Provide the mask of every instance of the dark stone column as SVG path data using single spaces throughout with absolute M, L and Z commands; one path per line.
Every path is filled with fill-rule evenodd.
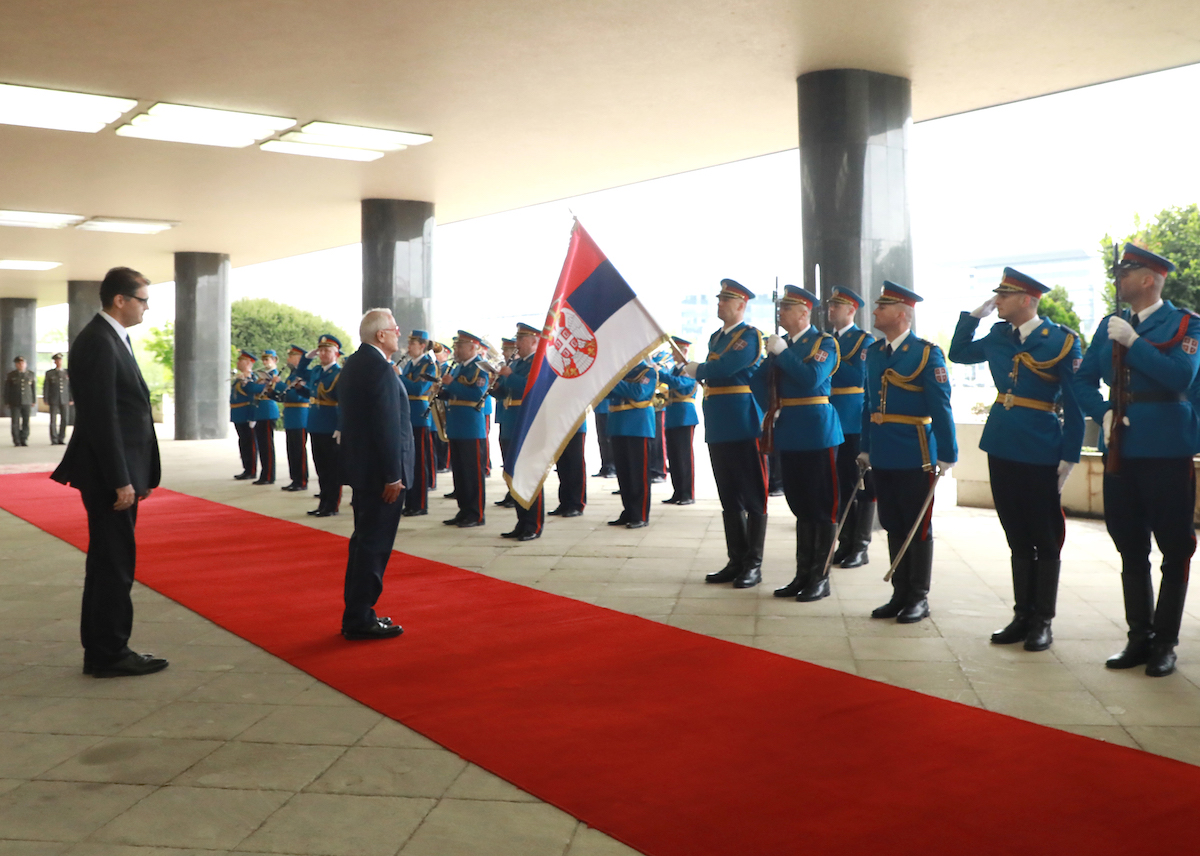
M 908 133 L 911 123 L 911 85 L 908 79 L 857 69 L 833 69 L 805 74 L 798 78 L 804 272 L 805 287 L 816 290 L 815 265 L 821 265 L 821 299 L 828 299 L 834 286 L 843 285 L 863 295 L 868 304 L 859 314 L 858 324 L 870 330 L 870 312 L 886 278 L 920 291 L 920 284 L 914 282 L 906 176 Z
M 225 253 L 176 252 L 175 257 L 176 308 L 174 357 L 175 435 L 176 440 L 221 439 L 227 435 L 229 420 L 229 380 L 231 373 L 231 324 L 229 291 L 230 257 Z
M 0 298 L 0 371 L 5 376 L 14 369 L 13 361 L 18 354 L 26 359 L 28 370 L 37 371 L 36 334 L 36 316 L 37 298 L 9 298 Z M 0 415 L 8 416 L 8 409 L 0 398 Z M 38 389 L 40 396 L 40 377 Z
M 72 345 L 78 334 L 102 308 L 99 293 L 101 281 L 88 281 L 70 280 L 68 284 L 68 305 L 69 309 L 68 330 L 68 342 Z
M 431 329 L 431 262 L 432 240 L 435 223 L 433 203 L 390 199 L 364 199 L 362 203 L 362 311 L 376 307 L 391 308 L 404 337 L 412 329 Z

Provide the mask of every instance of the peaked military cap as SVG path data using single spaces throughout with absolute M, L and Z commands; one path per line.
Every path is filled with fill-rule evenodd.
M 245 349 L 241 349 L 239 353 L 239 360 L 244 357 L 249 359 L 253 362 L 257 362 L 258 358 L 252 353 Z
M 1167 259 L 1143 248 L 1127 242 L 1124 246 L 1123 256 L 1117 266 L 1119 270 L 1127 270 L 1142 267 L 1147 268 L 1161 275 L 1165 276 L 1176 270 L 1176 265 Z
M 739 298 L 749 300 L 754 299 L 755 294 L 743 285 L 732 279 L 725 278 L 720 281 L 721 291 L 717 294 L 718 298 L 725 297 Z
M 474 334 L 460 329 L 456 337 L 457 340 L 462 340 L 464 339 L 472 341 L 478 344 L 482 344 L 482 338 Z
M 61 359 L 63 358 L 63 354 L 61 353 L 56 353 L 52 355 L 51 359 Z
M 289 345 L 289 353 L 298 353 L 302 355 L 306 354 L 307 350 L 303 347 L 297 344 L 293 343 Z
M 1040 297 L 1049 292 L 1050 288 L 1036 280 L 1010 267 L 1004 267 L 1001 282 L 993 291 L 998 294 L 1011 293 L 1029 294 L 1036 297 Z
M 924 299 L 914 292 L 889 280 L 884 280 L 883 289 L 877 303 L 881 305 L 900 303 L 912 306 Z
M 681 337 L 677 336 L 672 336 L 671 339 L 676 343 L 681 345 L 690 346 L 692 342 Z
M 540 335 L 541 330 L 528 324 L 519 321 L 516 327 L 518 336 L 522 334 Z
M 865 300 L 857 293 L 843 286 L 835 286 L 833 289 L 833 294 L 828 303 L 853 305 L 857 308 L 862 308 L 865 304 Z
M 779 301 L 780 305 L 787 305 L 802 304 L 811 310 L 820 300 L 811 292 L 799 286 L 789 284 L 784 286 L 784 292 Z
M 411 341 L 418 341 L 423 342 L 428 341 L 429 337 L 427 330 L 413 329 L 407 338 Z
M 269 356 L 277 358 L 277 352 L 273 349 L 267 349 L 262 352 L 262 357 Z
M 340 354 L 342 350 L 342 342 L 334 336 L 330 334 L 322 334 L 318 340 L 318 347 L 324 344 L 331 344 L 335 346 Z

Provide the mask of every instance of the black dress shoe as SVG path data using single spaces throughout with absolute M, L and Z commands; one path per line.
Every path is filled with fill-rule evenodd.
M 1036 619 L 1030 623 L 1027 636 L 1023 646 L 1026 651 L 1038 652 L 1047 650 L 1051 646 L 1053 639 L 1050 621 L 1045 619 Z
M 733 581 L 733 588 L 738 589 L 752 588 L 762 582 L 761 567 L 756 565 L 740 573 Z
M 916 623 L 930 615 L 929 605 L 927 599 L 923 598 L 915 603 L 905 606 L 899 613 L 896 618 L 897 623 L 903 624 Z
M 510 539 L 519 538 L 522 533 L 518 530 L 514 529 L 514 530 L 507 532 L 501 533 L 502 538 Z
M 516 508 L 517 504 L 515 499 L 509 499 L 496 504 L 504 508 L 513 509 L 511 508 Z
M 339 513 L 339 511 L 334 509 L 326 509 L 322 510 L 318 509 L 313 515 L 317 517 L 322 517 L 337 516 Z
M 618 518 L 607 522 L 607 525 L 612 526 L 623 526 L 630 522 L 622 517 Z
M 871 618 L 876 619 L 888 619 L 895 618 L 900 614 L 904 607 L 902 602 L 893 599 L 882 606 L 875 608 L 871 613 Z
M 720 584 L 732 582 L 741 574 L 741 569 L 739 565 L 730 562 L 727 566 L 719 571 L 707 574 L 705 578 L 705 583 L 712 584 Z
M 619 489 L 611 492 L 612 495 L 620 495 L 621 491 Z
M 1130 640 L 1123 651 L 1109 658 L 1105 664 L 1107 668 L 1121 670 L 1146 664 L 1150 659 L 1152 651 L 1152 645 L 1150 640 L 1140 640 L 1136 641 Z
M 648 525 L 647 521 L 642 520 L 640 521 L 633 521 L 626 523 L 626 529 L 637 529 L 644 528 Z
M 650 484 L 660 484 L 666 482 L 665 476 L 655 476 L 650 479 Z
M 255 481 L 251 483 L 257 485 L 270 485 L 275 483 L 273 479 L 268 480 L 260 478 Z
M 452 499 L 457 498 L 456 493 L 454 491 L 447 493 L 443 494 L 443 498 Z
M 675 504 L 678 500 L 673 496 L 666 499 L 662 500 L 662 504 Z
M 1151 653 L 1146 666 L 1146 675 L 1153 677 L 1164 677 L 1174 672 L 1176 667 L 1176 656 L 1173 647 L 1161 647 L 1155 646 Z
M 456 517 L 449 519 L 443 520 L 444 525 L 452 526 L 456 526 L 460 523 L 460 518 Z
M 359 628 L 342 628 L 341 634 L 348 640 L 369 640 L 393 638 L 403 633 L 403 628 L 398 625 L 392 624 L 389 618 L 386 624 L 380 619 L 376 619 L 375 623 Z
M 428 514 L 428 509 L 407 509 L 402 512 L 402 516 L 422 516 Z
M 583 515 L 583 510 L 579 509 L 571 509 L 560 513 L 563 518 L 570 518 L 579 517 Z
M 168 665 L 168 661 L 162 658 L 155 657 L 151 654 L 139 654 L 132 652 L 114 662 L 103 665 L 93 664 L 91 674 L 97 678 L 106 678 L 148 675 L 165 669 Z M 85 661 L 85 674 L 89 666 Z
M 524 532 L 517 536 L 517 540 L 521 542 L 531 541 L 535 539 L 540 538 L 540 533 L 528 532 Z
M 256 478 L 256 474 L 252 472 L 244 472 L 232 477 L 236 480 L 247 480 Z
M 831 593 L 830 581 L 828 575 L 818 579 L 814 579 L 801 591 L 797 594 L 796 599 L 799 602 L 814 602 L 829 596 Z
M 438 474 L 444 474 L 449 473 L 451 472 L 450 468 L 446 467 L 448 468 L 437 469 L 436 472 Z
M 317 516 L 322 509 L 319 508 L 314 510 L 310 510 L 305 513 L 310 516 Z
M 674 504 L 681 506 L 686 506 L 690 505 L 695 504 L 695 500 L 691 498 L 683 499 L 676 500 Z
M 1024 617 L 1015 617 L 1006 627 L 991 634 L 990 642 L 997 645 L 1012 644 L 1024 641 L 1029 634 L 1030 624 Z
M 561 507 L 559 507 L 552 510 L 546 512 L 547 516 L 557 516 L 562 515 L 563 511 Z
M 794 598 L 803 591 L 807 584 L 808 574 L 797 574 L 790 583 L 773 591 L 773 596 L 779 598 Z
M 777 489 L 769 491 L 769 496 L 773 497 L 782 496 L 784 495 L 784 491 L 781 489 Z
M 470 528 L 483 526 L 485 524 L 485 520 L 482 519 L 474 521 L 460 521 L 456 524 L 458 528 Z

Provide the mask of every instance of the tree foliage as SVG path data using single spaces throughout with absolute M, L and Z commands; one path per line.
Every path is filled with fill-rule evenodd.
M 163 366 L 168 372 L 168 378 L 173 377 L 174 337 L 174 322 L 166 322 L 163 326 L 150 329 L 144 345 L 146 351 L 152 355 L 153 361 Z
M 1082 341 L 1081 321 L 1077 313 L 1065 287 L 1059 285 L 1052 288 L 1050 292 L 1043 296 L 1039 303 L 1038 310 L 1039 314 L 1058 324 L 1080 333 Z M 1081 343 L 1086 347 L 1086 340 Z
M 282 363 L 290 343 L 294 342 L 313 349 L 319 336 L 324 333 L 332 334 L 343 343 L 343 352 L 348 352 L 351 346 L 349 335 L 335 324 L 312 313 L 266 299 L 240 299 L 231 306 L 231 338 L 235 356 L 243 348 L 257 355 L 266 349 L 275 349 L 279 354 Z
M 1106 234 L 1101 243 L 1101 252 L 1107 260 L 1111 260 L 1114 241 L 1122 245 L 1127 241 L 1143 247 L 1170 260 L 1178 269 L 1167 278 L 1162 297 L 1176 304 L 1194 310 L 1200 307 L 1200 205 L 1192 204 L 1187 206 L 1168 207 L 1159 212 L 1153 221 L 1145 224 L 1135 215 L 1133 235 L 1115 239 Z M 1106 275 L 1105 300 L 1110 312 L 1115 308 L 1115 289 L 1110 268 Z

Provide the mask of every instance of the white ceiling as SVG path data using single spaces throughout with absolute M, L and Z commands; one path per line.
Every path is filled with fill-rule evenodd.
M 155 237 L 0 227 L 0 257 L 59 260 L 64 266 L 43 274 L 0 271 L 0 296 L 37 296 L 43 304 L 64 300 L 67 279 L 97 279 L 112 265 L 131 264 L 157 281 L 172 279 L 174 250 L 228 252 L 238 266 L 358 241 L 360 199 L 370 197 L 432 200 L 443 223 L 791 148 L 797 144 L 796 76 L 812 70 L 852 66 L 911 78 L 915 119 L 920 120 L 1200 61 L 1200 4 L 1194 0 L 965 2 L 961 0 L 522 0 L 206 0 L 202 3 L 173 0 L 5 0 L 0 13 L 0 82 L 137 98 L 141 109 L 160 101 L 431 133 L 434 142 L 364 164 L 117 137 L 112 127 L 93 135 L 0 125 L 0 208 L 175 220 L 183 225 Z

